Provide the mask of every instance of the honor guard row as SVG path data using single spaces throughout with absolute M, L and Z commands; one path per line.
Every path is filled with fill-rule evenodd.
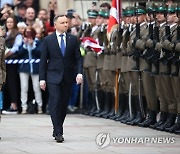
M 99 11 L 93 10 L 88 10 L 88 21 L 83 24 L 79 32 L 79 38 L 84 38 L 86 37 L 94 39 L 98 45 L 103 47 L 101 52 L 96 52 L 92 46 L 84 47 L 86 52 L 84 59 L 84 71 L 88 85 L 89 93 L 89 99 L 90 105 L 86 106 L 87 111 L 83 114 L 94 116 L 113 119 L 129 125 L 137 125 L 141 127 L 148 127 L 162 131 L 166 131 L 180 134 L 180 97 L 179 93 L 180 87 L 179 57 L 180 47 L 180 5 L 176 3 L 170 5 L 162 4 L 156 4 L 152 2 L 148 2 L 145 9 L 143 6 L 127 7 L 123 10 L 121 20 L 118 25 L 113 26 L 109 40 L 107 37 L 107 29 L 109 13 L 108 9 L 101 8 Z M 160 117 L 156 116 L 160 113 Z

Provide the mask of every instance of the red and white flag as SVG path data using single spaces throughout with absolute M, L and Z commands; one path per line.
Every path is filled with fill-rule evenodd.
M 109 21 L 107 31 L 108 35 L 109 35 L 111 31 L 113 26 L 119 23 L 119 21 L 121 14 L 121 0 L 112 0 L 111 8 L 110 13 Z
M 102 53 L 102 52 L 104 48 L 103 46 L 100 46 L 98 42 L 94 39 L 90 37 L 85 37 L 81 39 L 83 47 L 86 48 L 88 47 L 93 51 L 99 54 Z

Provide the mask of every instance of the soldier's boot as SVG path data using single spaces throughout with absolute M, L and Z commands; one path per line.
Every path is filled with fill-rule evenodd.
M 98 117 L 102 117 L 103 115 L 108 113 L 109 111 L 110 95 L 110 92 L 105 92 L 104 95 L 104 109 L 102 110 L 103 111 L 98 114 L 95 115 Z
M 125 106 L 126 96 L 125 94 L 119 94 L 119 100 L 118 113 L 115 115 L 116 116 L 109 118 L 114 120 L 120 118 L 123 114 L 125 110 Z
M 123 123 L 130 124 L 130 122 L 134 120 L 136 116 L 137 112 L 136 103 L 139 101 L 137 96 L 132 96 L 131 106 L 133 106 L 131 108 L 132 112 L 132 116 L 129 116 L 127 119 L 123 119 L 121 122 Z M 130 115 L 130 113 L 128 114 Z
M 178 135 L 180 135 L 180 114 L 178 114 L 176 125 L 176 128 L 174 129 L 174 133 Z
M 180 131 L 180 114 L 178 114 L 177 118 L 177 122 L 171 127 L 169 128 L 167 128 L 164 130 L 168 132 L 175 133 L 176 131 Z
M 96 112 L 95 110 L 92 114 L 92 116 L 96 116 L 97 113 L 98 115 L 101 111 L 102 113 L 102 111 L 104 107 L 104 91 L 102 90 L 98 90 L 98 94 L 97 92 L 98 96 L 99 110 L 97 107 Z
M 137 124 L 139 125 L 137 126 L 144 127 L 150 127 L 148 126 L 152 125 L 156 123 L 156 120 L 157 112 L 152 110 L 149 110 L 147 118 L 142 122 Z
M 135 106 L 136 110 L 136 117 L 131 121 L 126 124 L 134 125 L 138 125 L 136 124 L 143 122 L 145 118 L 145 116 L 144 118 L 140 107 L 139 100 L 138 96 L 136 96 Z
M 107 113 L 103 114 L 102 117 L 104 118 L 108 118 L 108 115 L 113 111 L 114 113 L 114 94 L 111 92 L 109 92 L 109 96 L 108 109 Z
M 177 114 L 169 113 L 168 117 L 165 123 L 155 128 L 158 130 L 163 131 L 165 130 L 165 128 L 169 128 L 173 126 L 175 123 L 176 118 Z
M 123 101 L 124 105 L 124 111 L 121 116 L 115 119 L 115 121 L 120 121 L 125 118 L 129 115 L 129 107 L 128 100 L 128 96 L 126 96 L 125 99 L 124 103 Z
M 155 128 L 158 127 L 166 122 L 168 113 L 166 112 L 161 111 L 160 116 L 160 117 L 159 121 L 154 124 L 150 125 L 149 127 L 153 129 L 157 129 Z
M 135 118 L 136 114 L 135 103 L 135 96 L 132 96 L 132 102 L 131 107 L 132 105 L 131 111 L 132 109 L 132 115 L 130 115 L 130 110 L 127 111 L 129 111 L 127 115 L 126 114 L 126 118 L 125 116 L 121 121 L 121 123 L 123 123 L 128 124 L 126 123 L 131 121 Z M 128 103 L 128 107 L 129 109 L 129 105 Z
M 92 113 L 94 113 L 97 109 L 95 98 L 95 92 L 93 90 L 91 93 L 91 98 L 92 106 L 91 110 L 85 115 L 90 115 L 91 117 Z
M 115 114 L 115 102 L 114 104 L 115 100 L 114 102 L 115 96 L 114 98 L 114 93 L 111 93 L 111 102 L 110 100 L 111 104 L 111 108 L 109 113 L 105 116 L 104 117 L 104 118 L 109 119 L 111 118 L 109 117 L 113 117 Z

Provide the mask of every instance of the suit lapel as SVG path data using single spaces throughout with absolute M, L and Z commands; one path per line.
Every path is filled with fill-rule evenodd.
M 55 51 L 59 51 L 57 52 L 63 57 L 60 47 L 58 41 L 57 37 L 55 32 L 54 32 L 52 40 L 54 45 L 56 49 Z

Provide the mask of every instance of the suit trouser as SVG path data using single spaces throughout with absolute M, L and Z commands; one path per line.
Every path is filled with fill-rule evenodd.
M 180 77 L 173 77 L 171 78 L 173 90 L 177 104 L 177 113 L 180 114 Z
M 161 79 L 162 83 L 162 87 L 164 94 L 166 100 L 168 104 L 168 112 L 171 113 L 176 114 L 177 112 L 177 105 L 174 94 L 172 85 L 171 78 L 170 76 L 162 76 L 162 81 Z
M 163 84 L 162 79 L 162 77 L 160 75 L 156 75 L 158 76 L 155 76 L 155 80 L 156 88 L 157 95 L 160 102 L 160 111 L 167 112 L 168 112 L 168 103 L 166 99 L 165 98 L 164 90 L 162 84 Z
M 151 76 L 151 74 L 147 72 L 142 72 L 142 76 L 143 88 L 144 93 L 147 103 L 148 110 L 149 109 L 154 111 L 158 111 L 157 95 L 156 90 L 155 80 L 153 76 Z
M 61 82 L 60 84 L 52 84 L 48 83 L 49 99 L 49 103 L 48 101 L 49 107 L 49 109 L 54 130 L 54 131 L 57 135 L 58 133 L 63 134 L 63 124 L 65 119 L 66 113 L 68 102 L 70 97 L 72 84 L 67 84 L 62 81 Z

